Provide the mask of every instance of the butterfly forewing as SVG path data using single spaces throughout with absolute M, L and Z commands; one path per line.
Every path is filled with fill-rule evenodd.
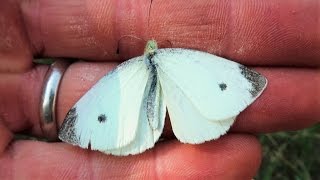
M 166 83 L 162 83 L 161 86 L 164 93 L 164 97 L 166 101 L 167 106 L 172 128 L 176 137 L 182 142 L 186 143 L 195 144 L 203 143 L 203 142 L 218 138 L 227 132 L 234 121 L 236 117 L 232 117 L 227 119 L 222 119 L 219 121 L 211 121 L 203 115 L 202 115 L 191 101 L 185 94 L 165 73 L 160 70 L 159 73 L 160 81 Z
M 59 133 L 59 138 L 63 141 L 86 148 L 88 148 L 90 143 L 91 149 L 103 151 L 109 149 L 116 149 L 130 144 L 136 136 L 139 123 L 140 109 L 143 99 L 145 87 L 148 79 L 149 73 L 143 61 L 143 57 L 137 57 L 122 64 L 102 78 L 76 103 L 66 117 Z
M 198 110 L 201 115 L 212 121 L 218 121 L 236 116 L 257 98 L 261 93 L 267 84 L 267 80 L 262 75 L 239 64 L 210 54 L 194 50 L 180 49 L 159 49 L 154 57 L 159 69 L 167 78 L 162 78 L 160 83 L 164 86 L 169 79 L 175 86 L 175 88 L 182 92 L 187 99 L 192 103 L 194 108 Z

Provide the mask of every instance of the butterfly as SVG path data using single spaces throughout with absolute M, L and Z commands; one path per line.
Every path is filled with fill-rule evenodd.
M 183 143 L 198 144 L 218 138 L 229 130 L 239 113 L 258 98 L 267 85 L 267 79 L 259 73 L 235 62 L 204 52 L 189 49 L 175 48 L 158 49 L 156 41 L 150 40 L 147 44 L 143 55 L 124 62 L 101 78 L 93 87 L 80 98 L 67 114 L 59 131 L 59 138 L 63 141 L 84 148 L 88 148 L 108 154 L 123 156 L 131 154 L 139 154 L 153 147 L 158 140 L 163 130 L 167 109 L 170 119 L 173 132 L 178 140 Z

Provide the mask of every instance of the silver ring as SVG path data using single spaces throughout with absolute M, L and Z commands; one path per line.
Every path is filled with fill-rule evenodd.
M 44 81 L 41 98 L 40 105 L 40 124 L 43 135 L 50 141 L 54 141 L 57 140 L 57 133 L 56 110 L 56 99 L 60 83 L 64 73 L 70 64 L 70 63 L 65 60 L 56 60 L 49 68 L 46 74 Z

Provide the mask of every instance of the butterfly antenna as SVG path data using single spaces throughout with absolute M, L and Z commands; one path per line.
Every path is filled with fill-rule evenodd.
M 153 0 L 151 0 L 149 7 L 148 18 L 148 28 L 150 24 L 150 20 L 151 10 Z
M 150 24 L 150 20 L 151 14 L 152 4 L 154 0 L 151 0 L 150 2 L 148 16 L 148 29 Z M 171 41 L 167 40 L 164 41 L 168 41 L 170 43 L 171 49 L 173 47 L 173 43 L 172 45 Z M 148 33 L 150 32 L 148 31 L 147 31 Z M 153 37 L 152 40 L 154 40 Z
M 143 40 L 144 42 L 148 42 L 147 41 L 143 39 L 133 35 L 124 35 L 120 37 L 117 44 L 116 54 L 120 54 L 120 43 L 123 38 L 127 38 L 128 37 L 136 39 Z M 148 25 L 147 25 L 149 28 L 150 21 L 151 9 L 153 1 L 154 0 L 151 0 L 149 7 L 148 14 Z
M 170 46 L 170 48 L 173 48 L 173 45 L 171 41 L 169 40 L 163 40 L 169 42 Z

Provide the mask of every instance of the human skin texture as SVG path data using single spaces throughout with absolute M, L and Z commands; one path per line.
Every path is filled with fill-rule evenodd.
M 71 0 L 67 1 L 45 0 L 0 0 L 0 164 L 0 177 L 7 179 L 71 179 L 78 178 L 82 179 L 163 178 L 250 179 L 257 173 L 261 159 L 261 147 L 254 134 L 291 130 L 298 130 L 320 122 L 320 4 L 318 0 L 303 1 L 299 0 L 242 1 L 202 0 L 186 2 L 185 0 L 152 0 L 139 0 L 135 1 L 115 0 L 108 1 L 98 0 Z M 23 133 L 43 138 L 39 121 L 39 105 L 44 76 L 48 68 L 47 65 L 34 65 L 31 60 L 35 57 L 66 57 L 88 60 L 84 62 L 78 62 L 71 65 L 66 72 L 60 86 L 57 102 L 57 121 L 60 126 L 67 112 L 72 106 L 96 81 L 122 61 L 142 54 L 145 41 L 152 38 L 156 39 L 161 46 L 197 49 L 224 57 L 254 68 L 268 78 L 268 86 L 262 95 L 238 117 L 228 134 L 217 140 L 198 145 L 189 145 L 178 142 L 172 133 L 169 122 L 166 124 L 163 141 L 156 144 L 155 148 L 139 155 L 119 158 L 88 150 L 81 149 L 61 142 L 52 143 L 26 140 L 13 140 L 13 133 Z

